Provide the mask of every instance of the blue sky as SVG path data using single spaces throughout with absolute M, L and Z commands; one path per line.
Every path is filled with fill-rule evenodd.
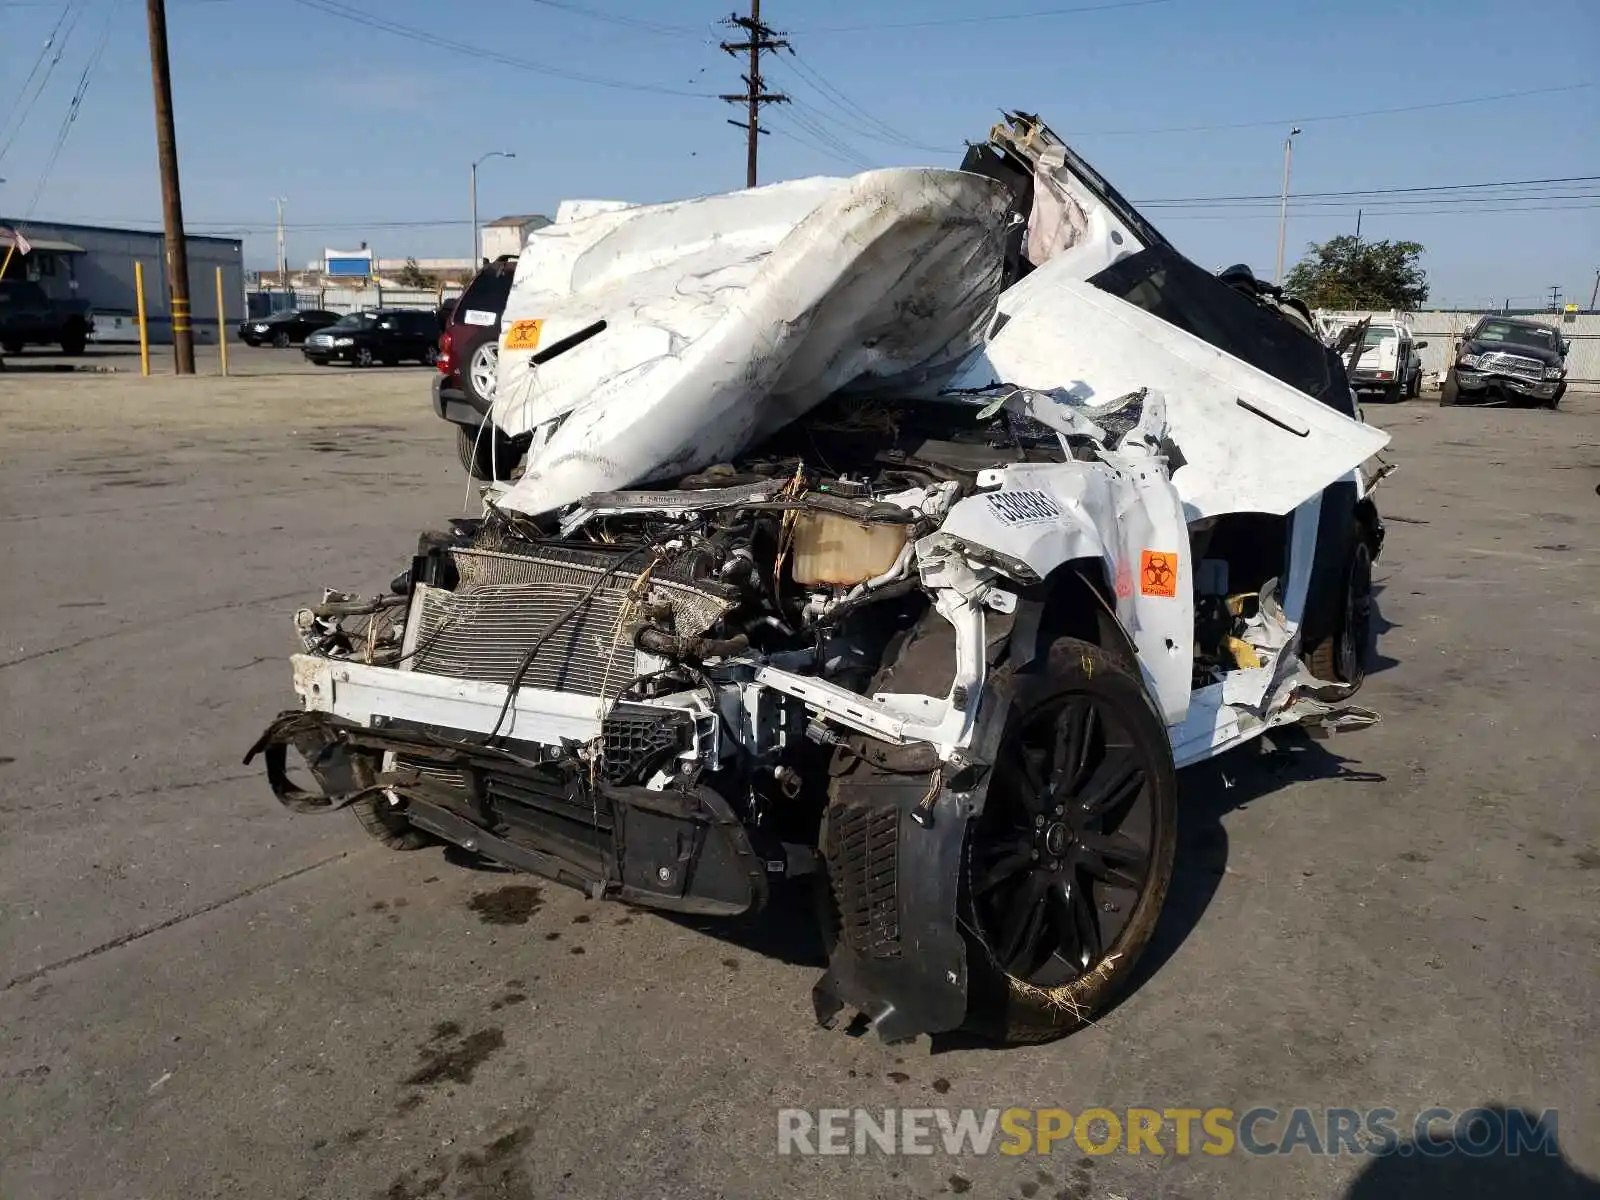
M 774 133 L 762 142 L 763 182 L 882 165 L 956 165 L 964 139 L 980 139 L 1003 106 L 1037 110 L 1131 199 L 1277 195 L 1287 123 L 1300 120 L 1292 177 L 1296 194 L 1600 175 L 1600 5 L 1591 0 L 1286 3 L 1281 0 L 872 0 L 765 0 L 763 18 L 788 33 L 800 56 L 781 56 L 766 78 L 797 103 L 768 111 Z M 480 213 L 551 211 L 564 196 L 655 201 L 743 186 L 743 133 L 725 123 L 740 113 L 706 95 L 740 90 L 739 65 L 715 47 L 731 0 L 167 0 L 185 208 L 192 229 L 244 228 L 250 265 L 271 265 L 273 196 L 286 196 L 291 262 L 366 239 L 382 256 L 463 256 L 469 251 L 467 163 L 486 150 L 514 149 L 517 159 L 488 161 L 480 173 Z M 43 42 L 66 11 L 71 31 L 53 71 L 0 162 L 0 213 L 35 217 L 150 225 L 160 218 L 143 5 L 136 0 L 0 0 L 0 148 L 17 128 L 16 99 Z M 1554 284 L 1585 304 L 1600 264 L 1600 187 L 1578 183 L 1520 190 L 1545 200 L 1497 201 L 1504 193 L 1417 193 L 1366 203 L 1362 235 L 1422 241 L 1435 302 L 1533 304 Z M 1270 275 L 1276 246 L 1276 203 L 1146 208 L 1144 212 L 1196 261 L 1213 268 L 1243 260 Z M 1308 197 L 1291 212 L 1288 254 L 1354 226 L 1359 201 Z M 70 101 L 103 33 L 106 45 L 55 164 L 48 165 Z M 1538 91 L 1507 99 L 1337 120 L 1329 116 Z M 405 25 L 432 36 L 431 45 L 338 14 Z M 497 54 L 502 62 L 439 45 L 441 40 Z M 541 69 L 635 85 L 615 88 Z

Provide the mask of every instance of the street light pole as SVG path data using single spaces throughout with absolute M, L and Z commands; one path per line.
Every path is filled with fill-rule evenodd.
M 1286 233 L 1287 203 L 1289 193 L 1292 153 L 1292 139 L 1302 131 L 1296 125 L 1291 130 L 1284 143 L 1284 160 L 1276 263 L 1275 284 L 1282 285 Z
M 469 273 L 476 274 L 482 259 L 481 248 L 481 239 L 478 220 L 477 191 L 477 171 L 480 164 L 488 159 L 496 157 L 515 158 L 515 153 L 506 151 L 492 151 L 481 156 L 472 163 L 470 175 L 471 217 L 473 248 Z
M 288 287 L 287 254 L 283 213 L 287 198 L 275 197 L 277 219 L 276 227 L 278 286 L 287 293 Z M 292 300 L 289 307 L 294 307 Z

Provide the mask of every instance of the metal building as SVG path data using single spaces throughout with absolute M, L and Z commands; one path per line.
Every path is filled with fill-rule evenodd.
M 147 319 L 152 341 L 170 342 L 171 324 L 163 236 L 160 232 L 33 220 L 19 222 L 0 213 L 0 229 L 19 229 L 31 252 L 13 255 L 5 277 L 35 279 L 51 297 L 87 299 L 101 320 L 97 322 L 102 333 L 115 324 L 117 316 L 131 319 L 136 310 L 134 262 L 143 262 Z M 225 325 L 242 320 L 245 314 L 242 244 L 238 239 L 190 235 L 186 238 L 191 281 L 189 290 L 196 341 L 214 343 L 218 335 L 216 270 L 222 268 Z M 12 235 L 0 232 L 0 261 L 11 247 Z

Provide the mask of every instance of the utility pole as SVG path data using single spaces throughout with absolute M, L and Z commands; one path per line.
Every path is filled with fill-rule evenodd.
M 1355 241 L 1359 247 L 1363 210 L 1358 209 L 1357 219 L 1355 227 Z
M 743 122 L 729 119 L 728 123 L 747 130 L 747 163 L 746 186 L 753 189 L 758 184 L 758 135 L 768 132 L 759 127 L 760 105 L 774 103 L 788 103 L 787 95 L 764 92 L 764 81 L 760 73 L 760 53 L 789 48 L 788 41 L 775 37 L 776 31 L 762 22 L 760 16 L 760 0 L 751 0 L 750 17 L 729 16 L 722 24 L 743 29 L 749 40 L 735 43 L 723 42 L 720 47 L 734 57 L 741 52 L 748 52 L 748 72 L 743 78 L 747 89 L 745 93 L 720 95 L 723 101 L 747 105 L 747 120 Z
M 1550 285 L 1549 289 L 1551 293 L 1550 306 L 1550 311 L 1555 312 L 1559 311 L 1559 300 L 1561 289 L 1559 285 Z
M 285 230 L 283 217 L 284 207 L 288 198 L 276 197 L 276 232 L 278 283 L 279 287 L 287 292 L 288 286 L 288 275 Z
M 1595 283 L 1591 295 L 1591 299 L 1589 309 L 1592 314 L 1595 310 L 1596 302 L 1600 297 L 1600 269 L 1597 269 Z
M 189 279 L 173 113 L 164 0 L 146 0 L 159 163 L 163 199 L 165 256 L 170 298 L 176 374 L 194 375 L 194 352 L 189 293 Z M 219 337 L 225 335 L 219 320 Z
M 1292 139 L 1302 131 L 1296 125 L 1291 130 L 1284 143 L 1284 158 L 1280 215 L 1276 263 L 1275 284 L 1282 285 L 1285 245 L 1287 213 L 1287 204 L 1289 192 L 1292 155 Z

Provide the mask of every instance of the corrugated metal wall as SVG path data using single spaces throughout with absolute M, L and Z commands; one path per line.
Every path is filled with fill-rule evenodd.
M 67 241 L 82 247 L 86 253 L 69 255 L 71 278 L 59 276 L 44 282 L 47 293 L 87 299 L 95 310 L 113 314 L 133 314 L 136 306 L 134 262 L 143 262 L 147 319 L 153 341 L 170 341 L 171 337 L 163 235 L 153 232 L 28 221 L 24 229 L 32 237 Z M 206 344 L 217 340 L 217 307 L 216 268 L 222 267 L 225 321 L 237 321 L 244 317 L 244 283 L 241 242 L 192 236 L 187 241 L 190 281 L 190 296 L 196 339 Z
M 1544 313 L 1527 317 L 1558 330 L 1572 345 L 1567 358 L 1568 380 L 1579 383 L 1600 383 L 1600 314 L 1593 313 L 1572 315 Z M 1454 347 L 1464 331 L 1474 323 L 1482 312 L 1420 312 L 1411 315 L 1410 323 L 1415 339 L 1429 342 L 1421 353 L 1425 373 L 1441 373 L 1448 366 Z M 1343 319 L 1354 320 L 1369 316 L 1376 320 L 1388 320 L 1388 312 L 1349 312 L 1334 314 Z

